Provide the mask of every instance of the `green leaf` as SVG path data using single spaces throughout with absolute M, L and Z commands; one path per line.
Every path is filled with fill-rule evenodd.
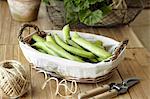
M 87 10 L 81 10 L 79 13 L 79 18 L 81 22 L 84 22 L 85 18 L 88 17 L 91 13 L 91 11 L 86 9 Z
M 78 6 L 77 8 L 73 2 L 73 0 L 64 0 L 64 4 L 66 12 L 66 23 L 74 23 L 74 24 L 78 22 L 78 16 L 77 12 L 79 11 Z
M 99 22 L 100 22 L 103 17 L 103 15 L 101 14 L 103 14 L 101 10 L 97 10 L 93 12 L 89 10 L 84 11 L 80 12 L 79 19 L 81 20 L 79 21 L 87 25 L 93 25 Z
M 88 0 L 84 1 L 86 0 L 79 1 L 81 0 L 76 0 L 78 1 L 74 0 L 64 0 L 64 2 L 66 13 L 66 22 L 69 23 L 77 23 L 78 21 L 78 14 L 77 14 L 80 10 L 88 8 L 89 6 Z M 78 5 L 75 4 L 77 4 L 78 2 Z M 74 2 L 76 1 L 76 3 Z
M 67 12 L 71 12 L 76 11 L 74 10 L 78 8 L 74 6 L 76 5 L 74 5 L 72 0 L 64 0 L 64 3 L 65 9 Z
M 77 7 L 81 9 L 79 10 L 83 10 L 89 8 L 89 1 L 87 0 L 83 0 L 76 6 L 79 6 Z
M 110 11 L 111 13 L 111 8 L 107 3 L 105 0 L 64 0 L 64 5 L 66 13 L 66 22 L 69 23 L 77 23 L 79 21 L 87 25 L 93 25 L 101 21 L 103 17 L 104 16 L 108 14 Z M 94 7 L 92 11 L 91 7 Z

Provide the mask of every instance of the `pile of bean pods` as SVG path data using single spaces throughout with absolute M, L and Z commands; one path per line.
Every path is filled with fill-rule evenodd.
M 34 42 L 31 46 L 41 52 L 47 54 L 52 55 L 58 57 L 60 57 L 75 61 L 81 62 L 85 62 L 96 63 L 104 60 L 112 56 L 112 54 L 107 51 L 106 50 L 104 46 L 103 47 L 103 42 L 99 40 L 95 41 L 90 41 L 82 37 L 76 32 L 72 35 L 72 38 L 70 35 L 70 29 L 69 25 L 65 25 L 62 30 L 63 32 L 63 39 L 60 38 L 56 33 L 52 35 L 53 34 L 47 34 L 44 38 L 39 36 L 40 35 L 35 34 L 32 36 L 32 40 L 34 40 L 35 44 Z

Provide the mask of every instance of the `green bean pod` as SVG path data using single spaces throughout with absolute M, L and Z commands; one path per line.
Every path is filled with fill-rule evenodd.
M 81 49 L 85 50 L 83 48 L 78 45 L 78 44 L 71 40 L 70 33 L 70 29 L 69 24 L 68 24 L 64 26 L 62 30 L 63 32 L 64 39 L 65 43 L 66 43 L 80 49 Z
M 82 57 L 89 58 L 95 58 L 96 57 L 93 53 L 83 50 L 67 45 L 64 41 L 63 43 L 63 39 L 62 41 L 61 39 L 57 34 L 55 35 L 54 36 L 55 40 L 57 44 L 69 52 Z
M 79 49 L 84 50 L 83 48 L 73 41 L 71 40 L 66 41 L 68 42 L 68 44 Z
M 46 41 L 49 42 L 51 42 L 56 43 L 52 36 L 51 35 L 47 35 L 46 37 Z
M 103 57 L 101 58 L 105 59 L 109 57 L 113 55 L 112 54 L 108 52 L 103 49 L 100 48 L 89 41 L 88 41 L 85 39 L 81 37 L 76 33 L 74 33 L 73 37 L 72 35 L 72 40 L 84 48 L 90 51 L 99 57 Z
M 32 37 L 33 40 L 37 42 L 45 42 L 45 39 L 41 37 L 36 34 L 35 33 Z
M 37 42 L 32 45 L 33 46 L 34 46 L 43 50 L 50 55 L 57 56 L 59 56 L 56 52 L 47 47 L 44 43 L 45 42 Z
M 103 49 L 105 49 L 103 45 L 103 42 L 98 40 L 95 41 L 91 43 L 93 43 L 93 44 Z
M 62 48 L 58 45 L 54 43 L 50 42 L 43 42 L 47 45 L 46 46 L 53 50 L 57 53 L 65 58 L 76 61 L 83 62 L 84 62 L 82 59 L 76 56 L 74 56 L 69 53 Z
M 63 32 L 64 40 L 67 44 L 69 39 L 70 40 L 71 39 L 70 34 L 70 29 L 69 24 L 68 24 L 64 26 L 62 30 Z

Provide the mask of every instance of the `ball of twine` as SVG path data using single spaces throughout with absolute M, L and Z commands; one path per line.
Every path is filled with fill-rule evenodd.
M 6 60 L 2 62 L 0 62 L 0 87 L 3 92 L 8 96 L 12 98 L 16 98 L 21 96 L 28 91 L 29 85 L 30 83 L 29 74 L 26 73 L 23 67 L 23 65 L 21 65 L 18 61 L 12 60 Z

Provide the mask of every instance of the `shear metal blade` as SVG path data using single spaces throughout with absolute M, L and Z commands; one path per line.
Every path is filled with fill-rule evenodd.
M 136 84 L 140 82 L 140 78 L 134 77 L 130 77 L 132 78 L 129 78 L 125 80 L 121 83 L 116 85 L 117 86 L 114 86 L 112 87 L 118 90 L 118 94 L 122 94 L 126 93 L 129 88 Z
M 140 82 L 140 78 L 136 77 L 132 77 L 130 78 L 129 78 L 123 81 L 123 85 L 129 88 L 130 87 Z

